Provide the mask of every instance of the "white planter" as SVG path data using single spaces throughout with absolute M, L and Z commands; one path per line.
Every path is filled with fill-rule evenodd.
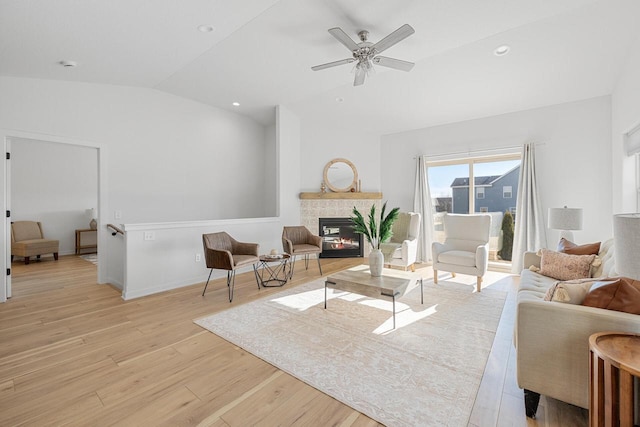
M 371 276 L 375 277 L 379 277 L 381 276 L 384 263 L 384 257 L 380 249 L 372 249 L 369 255 L 369 264 Z

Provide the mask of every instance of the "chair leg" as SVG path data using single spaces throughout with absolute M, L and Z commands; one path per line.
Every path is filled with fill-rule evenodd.
M 455 278 L 456 277 L 456 273 L 455 272 L 451 272 L 452 277 Z
M 58 252 L 56 252 L 52 255 L 54 256 L 54 260 L 56 260 L 57 262 L 58 258 Z
M 260 282 L 259 275 L 256 264 L 254 262 L 253 266 L 254 272 L 256 279 L 257 284 L 258 286 L 259 291 L 260 289 Z
M 410 266 L 411 271 L 414 272 L 415 272 L 415 265 L 413 262 Z
M 305 270 L 308 270 L 309 258 L 309 254 L 306 254 L 305 257 Z
M 24 261 L 25 265 L 28 265 L 30 262 L 30 257 L 26 256 L 25 258 L 24 256 Z
M 38 255 L 36 256 L 38 261 L 41 259 L 41 255 Z
M 14 256 L 15 255 L 11 255 L 11 262 L 13 262 Z
M 323 273 L 322 272 L 321 264 L 319 254 L 315 255 L 317 256 L 317 260 L 319 268 L 320 273 L 321 277 Z
M 214 268 L 212 268 L 209 275 L 203 291 L 202 296 L 204 296 L 210 279 L 213 269 Z
M 481 292 L 482 277 L 480 276 L 478 276 L 477 279 L 477 284 L 476 288 L 477 292 Z
M 296 256 L 294 255 L 289 255 L 291 256 L 290 267 L 290 272 L 289 279 L 291 280 L 293 276 L 295 267 Z
M 232 270 L 228 272 L 227 284 L 229 289 L 229 302 L 231 303 L 233 299 L 234 286 L 235 282 L 235 270 Z
M 434 270 L 434 284 L 438 284 L 438 271 L 434 269 L 433 272 Z

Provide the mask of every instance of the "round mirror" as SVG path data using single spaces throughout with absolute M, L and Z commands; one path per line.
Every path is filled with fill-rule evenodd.
M 338 158 L 330 161 L 324 168 L 324 181 L 329 189 L 335 192 L 348 192 L 356 188 L 358 177 L 356 168 L 350 161 L 342 158 Z

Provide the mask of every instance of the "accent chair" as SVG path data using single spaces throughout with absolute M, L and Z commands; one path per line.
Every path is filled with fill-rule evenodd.
M 443 218 L 445 239 L 444 243 L 436 242 L 432 243 L 434 278 L 434 283 L 438 283 L 438 270 L 450 272 L 455 278 L 455 273 L 473 275 L 477 277 L 476 291 L 480 293 L 482 279 L 488 267 L 489 244 L 491 220 L 491 216 L 487 214 L 450 214 L 446 213 Z
M 292 264 L 290 278 L 293 276 L 295 265 L 296 256 L 304 256 L 305 260 L 305 269 L 308 269 L 309 255 L 316 254 L 320 275 L 322 275 L 320 259 L 320 254 L 322 251 L 322 238 L 313 234 L 304 226 L 285 226 L 283 229 L 282 238 L 283 250 L 292 257 Z
M 59 244 L 59 240 L 45 239 L 43 235 L 42 226 L 41 222 L 31 221 L 16 221 L 11 223 L 11 261 L 16 256 L 24 257 L 25 264 L 29 264 L 31 256 L 37 256 L 38 260 L 42 254 L 52 253 L 55 260 L 58 260 Z
M 392 236 L 389 241 L 385 243 L 381 243 L 380 248 L 385 258 L 384 263 L 389 266 L 399 266 L 405 269 L 409 267 L 411 271 L 415 271 L 414 265 L 417 260 L 418 240 L 418 236 L 420 228 L 420 214 L 411 212 L 400 212 L 397 219 L 392 226 Z
M 207 233 L 202 235 L 206 267 L 211 269 L 202 296 L 204 296 L 212 273 L 214 269 L 218 269 L 227 270 L 227 283 L 229 295 L 229 302 L 232 302 L 234 290 L 235 274 L 237 269 L 252 264 L 258 285 L 258 289 L 260 289 L 256 268 L 256 264 L 259 260 L 258 249 L 259 251 L 259 244 L 253 243 L 245 243 L 237 241 L 225 232 Z

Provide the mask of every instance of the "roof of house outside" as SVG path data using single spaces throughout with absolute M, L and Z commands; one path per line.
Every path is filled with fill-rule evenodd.
M 475 186 L 489 186 L 497 179 L 503 175 L 494 175 L 492 176 L 485 176 L 475 177 L 474 180 Z M 469 177 L 459 177 L 455 178 L 450 187 L 469 187 Z
M 520 165 L 517 165 L 501 175 L 483 176 L 475 177 L 474 180 L 475 184 L 473 185 L 476 187 L 488 187 L 492 186 L 494 182 L 515 170 L 516 169 L 520 168 Z M 469 177 L 459 177 L 455 178 L 450 187 L 455 188 L 463 188 L 469 186 Z

